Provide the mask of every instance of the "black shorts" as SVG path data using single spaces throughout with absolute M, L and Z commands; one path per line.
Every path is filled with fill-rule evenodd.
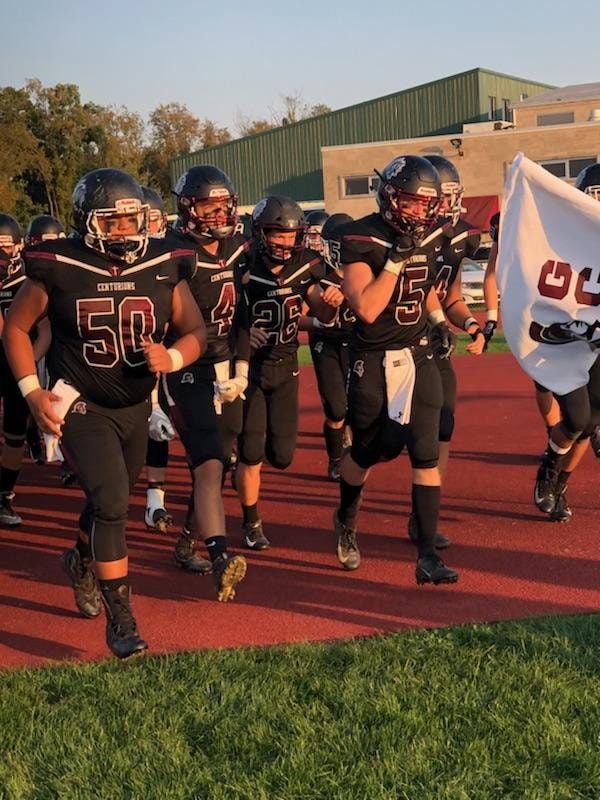
M 434 356 L 434 359 L 440 373 L 442 383 L 443 399 L 440 415 L 439 442 L 450 442 L 453 434 L 454 428 L 457 390 L 457 385 L 456 374 L 450 359 L 444 359 Z
M 410 423 L 403 425 L 389 419 L 387 405 L 385 377 L 383 362 L 385 353 L 381 351 L 353 352 L 350 356 L 350 364 L 347 419 L 352 429 L 353 441 L 351 451 L 352 459 L 364 470 L 380 461 L 394 459 L 406 446 L 413 468 L 434 468 L 438 463 L 439 447 L 438 438 L 442 400 L 442 387 L 440 373 L 428 348 L 417 347 L 412 349 L 415 362 L 415 382 Z
M 29 411 L 27 403 L 23 397 L 16 381 L 9 366 L 2 346 L 0 346 L 0 394 L 2 398 L 3 412 L 3 429 L 5 437 L 12 439 L 24 439 Z
M 160 388 L 162 406 L 168 407 L 171 418 L 185 449 L 190 465 L 194 468 L 209 460 L 227 461 L 230 457 L 233 444 L 242 427 L 242 402 L 240 398 L 231 403 L 221 404 L 221 414 L 217 414 L 214 401 L 214 370 L 212 366 L 196 363 L 178 372 L 163 375 Z
M 565 395 L 555 395 L 561 410 L 562 424 L 568 434 L 577 434 L 579 439 L 589 438 L 600 423 L 600 356 L 589 370 L 589 379 L 587 385 Z
M 296 356 L 277 362 L 267 362 L 251 360 L 249 382 L 244 403 L 244 418 L 242 431 L 238 439 L 238 455 L 241 462 L 250 465 L 260 464 L 266 457 L 271 465 L 279 469 L 286 469 L 292 461 L 296 445 L 298 422 L 298 380 L 299 370 Z
M 347 387 L 349 356 L 349 347 L 348 340 L 342 337 L 324 336 L 312 332 L 309 338 L 310 347 L 322 405 L 327 419 L 337 422 L 344 420 L 347 406 Z

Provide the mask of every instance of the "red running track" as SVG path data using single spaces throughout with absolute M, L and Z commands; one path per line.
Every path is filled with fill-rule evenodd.
M 532 490 L 537 458 L 545 443 L 545 431 L 537 415 L 531 383 L 507 353 L 454 359 L 459 379 L 459 401 L 453 453 L 444 493 L 440 529 L 454 541 L 445 555 L 449 564 L 460 570 L 460 583 L 450 587 L 416 586 L 414 576 L 415 551 L 405 534 L 410 498 L 410 474 L 406 457 L 373 469 L 360 519 L 361 569 L 347 574 L 335 560 L 331 522 L 338 487 L 325 479 L 326 461 L 321 434 L 322 418 L 311 367 L 302 369 L 302 403 L 299 445 L 294 463 L 284 474 L 265 468 L 260 509 L 272 547 L 261 553 L 248 553 L 249 571 L 234 603 L 217 604 L 211 579 L 178 571 L 171 558 L 174 538 L 146 532 L 143 522 L 144 487 L 141 482 L 132 503 L 128 538 L 136 618 L 152 653 L 182 650 L 334 639 L 420 627 L 432 627 L 542 615 L 594 612 L 600 607 L 600 591 L 597 537 L 600 529 L 596 460 L 590 450 L 573 479 L 569 496 L 576 513 L 569 525 L 551 524 L 532 504 Z M 0 531 L 0 668 L 70 660 L 87 661 L 107 657 L 103 617 L 88 621 L 77 614 L 58 556 L 73 540 L 81 502 L 79 490 L 59 487 L 57 468 L 27 465 L 15 504 L 25 521 L 21 528 Z M 169 507 L 181 524 L 187 497 L 187 471 L 178 448 L 170 469 Z M 225 498 L 230 540 L 235 547 L 240 543 L 238 502 L 229 487 Z

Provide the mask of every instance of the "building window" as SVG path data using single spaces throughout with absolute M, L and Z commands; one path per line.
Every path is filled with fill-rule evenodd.
M 582 169 L 598 162 L 596 157 L 578 157 L 570 159 L 558 159 L 538 162 L 541 166 L 552 174 L 560 178 L 567 180 L 574 180 Z
M 495 96 L 488 96 L 489 104 L 489 109 L 488 116 L 490 120 L 495 120 L 497 112 L 497 100 Z
M 510 99 L 506 98 L 502 98 L 503 110 L 503 119 L 506 121 L 512 122 L 512 111 L 510 107 Z
M 344 197 L 367 196 L 372 195 L 377 192 L 379 185 L 379 178 L 375 175 L 367 175 L 363 176 L 348 176 L 343 178 Z
M 573 123 L 574 121 L 574 112 L 560 112 L 537 115 L 537 126 L 543 126 Z

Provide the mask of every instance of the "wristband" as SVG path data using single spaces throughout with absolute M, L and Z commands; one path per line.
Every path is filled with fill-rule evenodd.
M 487 311 L 486 321 L 490 321 L 497 322 L 498 318 L 498 313 L 497 309 L 491 309 Z
M 41 385 L 39 379 L 37 375 L 32 374 L 24 377 L 17 382 L 20 392 L 25 399 L 29 394 L 38 389 L 41 389 Z
M 184 361 L 183 357 L 181 353 L 178 349 L 173 347 L 166 350 L 171 359 L 172 364 L 171 368 L 168 372 L 176 372 L 180 370 L 183 366 Z
M 390 259 L 388 259 L 384 265 L 383 270 L 388 272 L 398 277 L 404 269 L 405 265 L 404 261 L 395 262 Z
M 477 325 L 478 324 L 476 319 L 475 318 L 471 316 L 466 319 L 463 324 L 463 330 L 468 331 L 468 328 L 472 326 L 473 324 Z
M 432 327 L 445 322 L 445 315 L 441 309 L 437 309 L 429 313 L 428 318 L 429 322 Z

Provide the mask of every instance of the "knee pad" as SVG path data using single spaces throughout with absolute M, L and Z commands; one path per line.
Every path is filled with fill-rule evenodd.
M 9 434 L 4 434 L 4 444 L 11 448 L 18 449 L 23 447 L 25 442 L 25 435 L 21 436 L 17 436 Z
M 95 517 L 91 526 L 90 537 L 90 545 L 94 560 L 102 562 L 118 561 L 126 557 L 127 553 L 126 537 L 125 532 L 126 520 L 110 521 L 103 520 Z

